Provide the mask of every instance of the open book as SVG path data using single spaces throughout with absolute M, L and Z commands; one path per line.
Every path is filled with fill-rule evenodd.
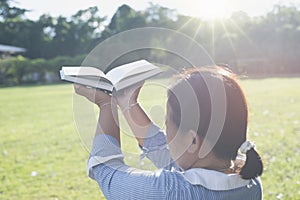
M 140 60 L 134 62 L 119 66 L 112 69 L 105 74 L 99 69 L 97 68 L 85 66 L 63 66 L 60 71 L 61 80 L 63 80 L 88 86 L 107 91 L 111 93 L 114 90 L 118 91 L 142 81 L 147 79 L 160 73 L 162 70 L 158 67 L 152 64 L 145 60 Z

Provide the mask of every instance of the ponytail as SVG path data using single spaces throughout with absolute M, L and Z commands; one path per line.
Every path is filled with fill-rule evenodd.
M 246 159 L 245 163 L 240 172 L 241 177 L 244 179 L 251 179 L 262 175 L 263 171 L 263 163 L 260 156 L 259 155 L 253 147 L 246 152 Z

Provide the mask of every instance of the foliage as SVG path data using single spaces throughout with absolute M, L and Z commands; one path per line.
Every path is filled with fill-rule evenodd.
M 15 7 L 12 7 L 9 5 L 12 0 L 0 0 L 0 21 L 4 21 L 8 19 L 18 18 L 24 15 L 26 11 L 28 10 L 19 8 Z
M 58 73 L 62 65 L 80 65 L 85 57 L 83 54 L 82 55 L 73 57 L 59 56 L 52 59 L 47 60 L 39 58 L 37 59 L 29 59 L 21 56 L 6 58 L 8 59 L 0 59 L 0 85 L 12 85 L 34 83 L 57 82 L 59 79 Z M 53 76 L 49 77 L 49 75 L 50 74 Z
M 72 99 L 73 89 L 71 84 L 62 85 L 0 88 L 0 135 L 2 139 L 0 143 L 0 198 L 9 200 L 20 199 L 104 199 L 96 183 L 87 178 L 85 167 L 88 153 L 82 144 L 82 140 L 76 131 L 72 107 Z M 268 79 L 246 80 L 240 81 L 247 95 L 250 110 L 248 138 L 256 143 L 257 148 L 264 161 L 265 171 L 262 177 L 264 192 L 264 199 L 268 200 L 275 199 L 289 199 L 294 200 L 299 199 L 299 188 L 300 148 L 299 144 L 300 136 L 300 115 L 299 111 L 300 99 L 300 93 L 295 92 L 295 86 L 300 84 L 300 78 L 279 79 L 270 78 Z M 150 115 L 155 105 L 165 105 L 165 91 L 163 87 L 144 87 L 141 92 L 140 102 Z M 131 135 L 122 134 L 122 147 L 125 152 L 133 152 L 125 157 L 125 162 L 131 166 L 147 169 L 151 169 L 145 159 L 145 165 L 138 166 L 139 152 L 137 144 Z M 159 124 L 164 129 L 163 115 Z M 93 131 L 84 133 L 89 136 L 93 136 Z M 153 94 L 157 95 L 158 98 L 153 98 Z
M 299 64 L 300 50 L 300 12 L 299 7 L 293 6 L 276 5 L 271 12 L 259 17 L 249 17 L 245 12 L 236 12 L 228 19 L 222 20 L 206 21 L 201 19 L 180 14 L 174 10 L 150 3 L 148 8 L 143 11 L 137 11 L 126 5 L 120 6 L 107 25 L 103 25 L 105 18 L 100 17 L 98 7 L 92 7 L 79 11 L 69 18 L 61 16 L 55 17 L 43 14 L 37 21 L 32 21 L 23 17 L 26 10 L 10 6 L 11 0 L 0 0 L 0 43 L 24 47 L 28 50 L 22 55 L 27 58 L 10 58 L 11 61 L 0 61 L 3 65 L 0 69 L 0 84 L 18 84 L 26 82 L 23 78 L 30 80 L 32 70 L 37 70 L 36 73 L 43 74 L 50 70 L 55 73 L 54 69 L 63 64 L 53 61 L 59 57 L 72 57 L 89 53 L 94 46 L 113 35 L 129 29 L 144 27 L 161 27 L 175 30 L 188 35 L 204 47 L 216 63 L 228 63 L 236 73 L 253 75 L 300 74 Z M 180 58 L 163 51 L 156 50 L 132 51 L 129 57 L 134 58 L 142 57 L 162 63 L 172 62 L 182 66 Z M 168 38 L 161 38 L 157 34 L 150 40 L 154 44 L 159 44 L 163 40 L 171 44 L 176 43 L 172 36 Z M 46 62 L 41 68 L 30 65 L 38 61 L 30 61 L 40 57 L 40 63 Z M 15 66 L 8 71 L 8 66 Z M 21 65 L 27 69 L 22 69 Z
M 105 18 L 99 17 L 99 12 L 97 7 L 91 7 L 87 9 L 78 11 L 69 19 L 62 16 L 55 18 L 48 15 L 43 15 L 36 21 L 32 21 L 28 19 L 24 19 L 22 16 L 26 10 L 19 9 L 18 11 L 11 11 L 18 8 L 8 6 L 10 1 L 4 0 L 5 3 L 0 3 L 0 18 L 4 19 L 0 22 L 0 43 L 24 47 L 28 51 L 23 55 L 30 58 L 52 58 L 58 56 L 73 56 L 85 53 L 92 49 L 92 45 L 91 47 L 94 38 L 99 36 L 97 31 L 101 25 Z M 15 13 L 13 15 L 8 13 Z

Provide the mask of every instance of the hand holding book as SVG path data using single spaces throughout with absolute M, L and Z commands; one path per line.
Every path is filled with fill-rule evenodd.
M 102 91 L 98 90 L 97 90 L 94 88 L 88 88 L 82 85 L 74 84 L 74 89 L 77 94 L 85 97 L 90 101 L 94 103 L 100 107 L 98 108 L 102 108 L 104 106 L 111 104 L 111 96 Z
M 94 103 L 99 106 L 100 109 L 104 107 L 105 106 L 110 105 L 113 103 L 119 106 L 123 113 L 124 112 L 130 109 L 130 106 L 138 104 L 137 101 L 138 96 L 141 89 L 144 83 L 144 81 L 142 81 L 121 91 L 114 92 L 112 96 L 103 91 L 99 90 L 95 88 L 87 87 L 82 85 L 76 84 L 74 84 L 74 89 L 77 94 L 85 97 L 90 101 Z
M 123 113 L 125 118 L 133 132 L 140 145 L 143 146 L 144 144 L 144 139 L 151 123 L 150 119 L 137 102 L 137 100 L 140 90 L 143 85 L 144 81 L 139 83 L 125 89 L 121 93 L 119 92 L 113 93 L 112 96 L 100 90 L 93 88 L 88 88 L 85 86 L 75 84 L 74 87 L 75 91 L 77 94 L 85 97 L 92 102 L 98 105 L 100 109 L 99 126 L 97 126 L 96 135 L 104 133 L 109 134 L 116 138 L 120 143 L 120 138 L 118 122 L 118 117 L 117 106 L 118 104 Z M 132 107 L 130 106 L 135 105 Z
M 141 89 L 145 81 L 143 81 L 127 88 L 120 92 L 116 92 L 114 95 L 114 97 L 119 106 L 123 113 L 127 110 L 130 109 L 131 106 L 138 104 L 137 101 L 138 96 Z
M 160 68 L 152 64 L 145 60 L 141 60 L 119 66 L 111 70 L 105 74 L 97 68 L 85 66 L 70 67 L 72 66 L 67 67 L 63 66 L 60 71 L 61 79 L 67 81 L 84 85 L 99 89 L 104 90 L 110 93 L 114 91 L 119 91 L 123 89 L 133 85 L 150 78 L 162 72 Z

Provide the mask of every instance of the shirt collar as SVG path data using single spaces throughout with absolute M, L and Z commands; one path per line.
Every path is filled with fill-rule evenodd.
M 253 181 L 243 179 L 237 174 L 227 174 L 213 170 L 209 170 L 201 168 L 193 168 L 188 170 L 187 170 L 182 173 L 183 177 L 189 182 L 194 185 L 201 185 L 207 189 L 220 191 L 221 190 L 229 190 L 249 185 Z

